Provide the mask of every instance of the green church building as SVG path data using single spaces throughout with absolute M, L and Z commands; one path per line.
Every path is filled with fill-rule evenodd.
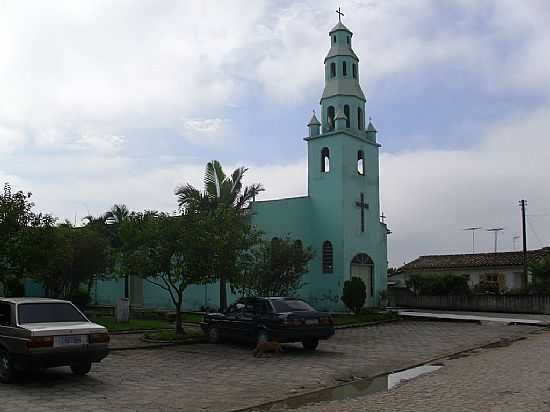
M 362 278 L 367 288 L 367 307 L 378 304 L 379 292 L 386 289 L 387 256 L 387 227 L 380 219 L 379 190 L 379 145 L 376 140 L 377 131 L 370 121 L 365 127 L 365 96 L 359 84 L 359 60 L 352 48 L 352 32 L 339 22 L 330 32 L 330 49 L 324 61 L 325 85 L 321 98 L 320 121 L 314 114 L 308 124 L 309 132 L 305 140 L 308 151 L 308 192 L 307 196 L 266 201 L 255 201 L 250 206 L 251 223 L 264 232 L 268 239 L 289 237 L 301 241 L 304 246 L 311 246 L 315 254 L 303 279 L 304 285 L 299 294 L 319 310 L 344 310 L 341 298 L 344 282 L 354 276 Z M 174 308 L 167 292 L 138 277 L 130 276 L 128 290 L 130 302 L 133 306 L 151 308 Z M 187 288 L 184 297 L 184 310 L 195 310 L 206 307 L 217 308 L 219 303 L 219 284 L 194 285 Z M 92 301 L 97 304 L 113 304 L 126 294 L 124 280 L 98 280 L 92 292 Z M 43 292 L 36 283 L 29 282 L 26 286 L 28 296 L 40 296 Z M 228 289 L 228 298 L 233 301 L 236 297 Z
M 367 306 L 377 305 L 379 291 L 386 290 L 387 255 L 387 227 L 380 219 L 379 190 L 379 145 L 376 140 L 377 131 L 370 121 L 365 127 L 365 107 L 366 99 L 359 82 L 359 60 L 352 48 L 352 32 L 340 22 L 330 32 L 330 49 L 324 61 L 325 85 L 321 99 L 320 122 L 314 113 L 308 125 L 309 134 L 305 139 L 308 149 L 308 195 L 303 197 L 254 202 L 252 206 L 252 222 L 270 238 L 290 236 L 313 248 L 315 256 L 304 279 L 305 285 L 301 292 L 302 297 L 315 306 L 325 309 L 342 309 L 341 297 L 344 281 L 354 276 L 360 277 L 367 286 Z

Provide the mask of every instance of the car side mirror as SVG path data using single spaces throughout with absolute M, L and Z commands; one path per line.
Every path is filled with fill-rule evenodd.
M 237 303 L 236 305 L 236 309 L 241 310 L 245 308 L 245 305 L 241 303 Z

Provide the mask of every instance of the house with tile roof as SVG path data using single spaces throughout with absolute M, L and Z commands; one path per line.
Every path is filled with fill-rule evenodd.
M 474 287 L 481 282 L 494 285 L 500 290 L 505 289 L 509 290 L 522 288 L 523 264 L 523 252 L 509 252 L 441 255 L 431 255 L 421 256 L 398 269 L 395 273 L 388 276 L 388 281 L 398 287 L 405 287 L 406 281 L 414 274 L 445 274 L 468 275 L 470 287 Z M 528 263 L 539 260 L 546 256 L 550 256 L 550 246 L 540 249 L 527 251 L 527 259 Z

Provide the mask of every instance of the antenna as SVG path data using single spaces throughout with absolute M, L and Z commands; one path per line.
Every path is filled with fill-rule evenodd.
M 481 229 L 481 227 L 470 227 L 463 230 L 467 231 L 471 231 L 472 233 L 472 253 L 475 253 L 475 231 Z
M 498 236 L 498 232 L 504 230 L 504 228 L 500 227 L 496 228 L 487 229 L 487 231 L 495 233 L 494 234 L 494 253 L 497 253 Z
M 513 250 L 516 251 L 516 241 L 521 238 L 521 236 L 517 234 L 515 236 L 514 234 L 512 238 L 513 244 Z

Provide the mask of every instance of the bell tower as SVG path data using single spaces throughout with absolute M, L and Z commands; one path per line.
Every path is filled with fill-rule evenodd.
M 331 250 L 334 276 L 325 276 L 324 281 L 315 286 L 320 289 L 312 292 L 317 296 L 326 293 L 326 289 L 338 290 L 343 286 L 343 282 L 353 276 L 362 277 L 367 287 L 369 305 L 377 301 L 377 292 L 386 288 L 387 251 L 386 246 L 387 227 L 380 220 L 379 189 L 379 145 L 377 141 L 377 131 L 370 120 L 365 126 L 365 111 L 366 99 L 359 82 L 359 59 L 352 47 L 352 33 L 340 20 L 341 14 L 338 9 L 339 21 L 329 32 L 330 48 L 324 60 L 325 85 L 320 101 L 320 122 L 314 114 L 309 123 L 309 136 L 304 139 L 308 142 L 308 194 L 311 200 L 311 216 L 315 224 L 315 238 L 331 244 Z

